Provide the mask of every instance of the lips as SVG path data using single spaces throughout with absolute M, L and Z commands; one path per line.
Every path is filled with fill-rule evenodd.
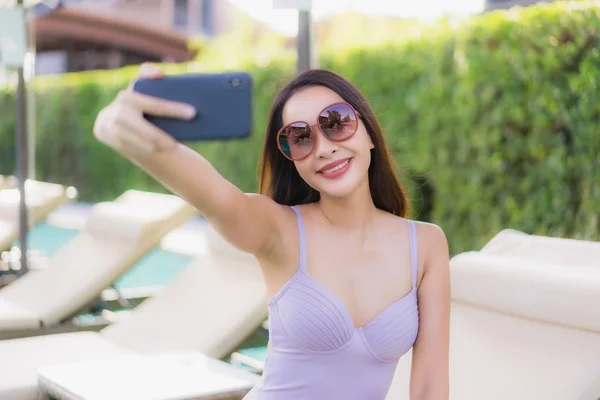
M 327 164 L 319 170 L 316 172 L 320 173 L 324 173 L 329 172 L 335 168 L 349 161 L 351 159 L 349 158 L 345 158 L 347 159 L 343 159 L 332 162 L 328 164 Z

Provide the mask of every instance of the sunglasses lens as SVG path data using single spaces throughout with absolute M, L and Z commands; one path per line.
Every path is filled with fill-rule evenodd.
M 304 158 L 312 151 L 313 145 L 313 140 L 310 127 L 306 123 L 298 122 L 290 125 L 281 131 L 279 138 L 279 146 L 282 152 L 288 157 L 294 160 L 298 160 Z
M 358 125 L 356 113 L 352 107 L 347 104 L 337 104 L 329 107 L 324 110 L 319 117 L 319 125 L 324 134 L 330 139 L 334 141 L 341 141 L 347 139 L 355 133 Z

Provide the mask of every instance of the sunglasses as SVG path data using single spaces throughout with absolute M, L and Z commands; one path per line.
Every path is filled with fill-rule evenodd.
M 341 142 L 349 139 L 356 133 L 358 126 L 359 113 L 349 104 L 342 102 L 326 106 L 319 114 L 317 124 L 311 126 L 307 122 L 301 121 L 293 122 L 281 128 L 277 135 L 277 144 L 279 149 L 286 158 L 293 161 L 298 161 L 307 158 L 314 150 L 316 139 L 314 128 L 318 126 L 321 131 L 326 138 L 334 142 Z

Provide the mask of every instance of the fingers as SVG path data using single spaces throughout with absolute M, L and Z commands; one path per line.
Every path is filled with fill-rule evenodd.
M 153 152 L 174 149 L 178 142 L 168 134 L 144 118 L 144 114 L 155 116 L 188 120 L 195 117 L 196 111 L 193 106 L 180 102 L 167 100 L 135 92 L 129 87 L 118 94 L 116 100 L 99 113 L 93 128 L 96 138 L 113 148 L 127 155 L 149 154 Z M 163 76 L 162 70 L 146 62 L 140 68 L 138 76 L 144 78 L 157 79 Z
M 118 130 L 115 137 L 118 142 L 119 146 L 125 153 L 132 154 L 145 155 L 153 153 L 157 150 L 154 143 L 134 134 L 118 134 Z
M 163 131 L 143 118 L 139 111 L 131 107 L 123 106 L 117 107 L 109 108 L 101 112 L 94 126 L 94 134 L 99 140 L 124 153 L 132 155 L 149 154 L 158 151 L 164 151 L 174 148 L 177 142 L 173 138 Z
M 94 126 L 94 134 L 100 141 L 120 151 L 130 154 L 140 154 L 153 152 L 156 148 L 153 142 L 147 139 L 127 126 L 124 122 L 137 112 L 134 110 L 122 107 L 118 109 L 114 108 L 107 108 L 101 112 Z
M 162 99 L 131 91 L 122 91 L 118 96 L 118 101 L 125 103 L 141 111 L 142 113 L 149 114 L 154 116 L 175 118 L 187 120 L 194 118 L 196 114 L 195 108 L 189 104 Z
M 138 77 L 141 78 L 156 79 L 160 78 L 164 76 L 164 74 L 161 69 L 154 65 L 150 63 L 146 62 L 141 65 L 139 70 L 138 73 Z
M 125 118 L 122 118 L 118 123 L 130 131 L 136 134 L 127 136 L 133 136 L 148 144 L 147 148 L 144 150 L 153 151 L 159 151 L 171 149 L 177 142 L 167 133 L 137 114 L 133 114 Z

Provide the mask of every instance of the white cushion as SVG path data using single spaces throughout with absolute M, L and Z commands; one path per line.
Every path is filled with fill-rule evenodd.
M 115 202 L 104 202 L 95 204 L 84 226 L 84 230 L 95 236 L 104 237 L 135 239 L 141 237 L 147 227 L 147 222 L 153 218 L 152 212 L 156 211 L 144 207 L 114 203 Z
M 85 229 L 72 240 L 61 248 L 49 261 L 45 269 L 32 271 L 0 290 L 0 298 L 23 309 L 33 312 L 39 316 L 44 325 L 49 326 L 63 321 L 89 303 L 153 247 L 157 245 L 168 232 L 181 225 L 197 211 L 175 195 L 160 195 L 173 199 L 159 204 L 150 202 L 136 207 L 132 204 L 104 203 L 96 207 L 89 222 L 91 229 Z M 96 232 L 94 236 L 89 230 Z
M 594 400 L 600 397 L 600 391 L 596 390 L 595 397 L 580 397 L 600 375 L 600 335 L 589 331 L 573 329 L 508 315 L 454 301 L 451 310 L 450 335 L 450 400 Z M 400 359 L 391 389 L 385 400 L 409 400 L 409 384 L 412 356 L 411 351 Z
M 127 199 L 120 198 L 113 202 L 103 202 L 94 205 L 91 213 L 87 220 L 84 230 L 95 236 L 114 238 L 124 238 L 132 240 L 140 239 L 147 231 L 173 217 L 173 214 L 188 206 L 182 199 L 174 196 L 169 196 L 168 200 L 160 198 L 163 202 L 159 203 L 155 197 L 146 202 L 136 203 L 127 201 Z
M 235 347 L 260 326 L 267 316 L 267 294 L 260 269 L 257 262 L 242 261 L 231 258 L 218 258 L 211 255 L 197 257 L 167 286 L 158 294 L 146 300 L 124 319 L 102 330 L 103 337 L 140 352 L 192 349 L 212 357 L 221 358 L 228 355 Z
M 68 393 L 70 398 L 87 399 L 150 399 L 161 400 L 190 399 L 239 398 L 261 379 L 257 375 L 235 367 L 223 361 L 211 358 L 198 352 L 179 351 L 175 352 L 155 352 L 143 355 L 136 354 L 72 363 L 67 363 L 38 369 L 39 385 L 49 394 L 62 398 L 64 393 Z
M 39 317 L 34 313 L 28 311 L 4 299 L 0 298 L 0 331 L 7 329 L 13 330 L 32 329 L 36 329 L 41 327 L 41 323 Z
M 15 239 L 18 235 L 18 224 L 14 222 L 14 219 L 4 219 L 0 218 L 0 252 L 4 249 L 8 249 L 12 244 Z
M 106 340 L 94 332 L 76 332 L 78 333 L 59 334 L 0 341 L 0 394 L 0 400 L 32 400 L 38 398 L 37 379 L 37 369 L 41 367 L 63 363 L 104 358 L 131 354 L 131 351 Z
M 481 250 L 482 253 L 526 258 L 553 264 L 584 265 L 595 265 L 600 267 L 600 242 L 568 238 L 552 237 L 537 235 L 531 235 L 512 229 L 505 229 L 500 232 L 489 241 Z
M 128 190 L 115 199 L 115 201 L 121 204 L 142 205 L 146 205 L 155 207 L 172 209 L 181 207 L 182 203 L 186 203 L 180 197 L 170 194 L 151 192 L 136 190 Z
M 13 177 L 5 176 L 0 175 L 0 189 L 8 188 L 12 186 L 14 184 L 14 180 Z
M 572 327 L 600 332 L 600 269 L 595 265 L 581 265 L 577 266 L 542 263 L 529 259 L 491 255 L 475 252 L 467 252 L 456 256 L 451 260 L 452 299 L 469 303 L 506 313 Z
M 52 183 L 34 181 L 28 180 L 25 186 L 27 207 L 35 211 L 39 208 L 50 205 L 62 203 L 64 198 L 67 196 L 67 192 L 72 190 L 61 185 Z M 17 187 L 0 191 L 0 216 L 6 216 L 18 215 L 20 204 L 20 191 Z

